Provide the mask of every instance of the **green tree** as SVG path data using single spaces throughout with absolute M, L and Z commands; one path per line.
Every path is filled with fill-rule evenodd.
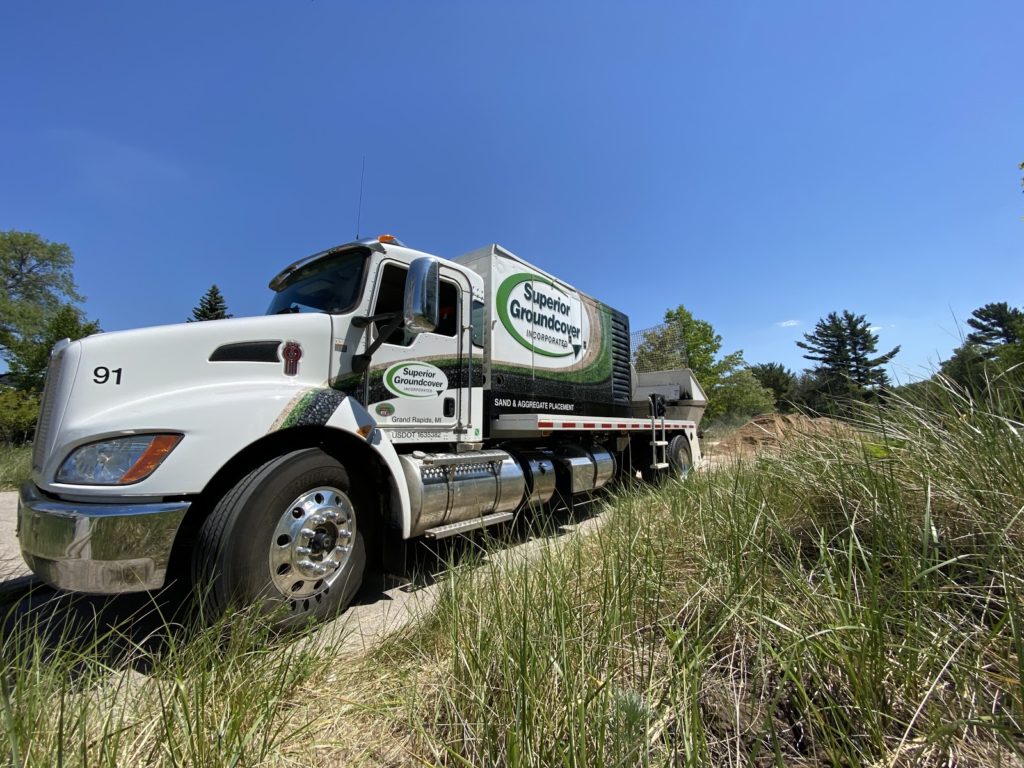
M 39 400 L 37 396 L 0 385 L 0 444 L 6 444 L 19 445 L 28 441 L 32 436 L 39 413 Z
M 647 331 L 634 353 L 634 362 L 639 370 L 667 370 L 689 366 L 706 390 L 714 385 L 724 376 L 743 365 L 742 352 L 736 352 L 716 360 L 722 345 L 722 339 L 707 321 L 696 319 L 682 304 L 675 309 L 666 310 L 663 325 Z
M 977 395 L 986 390 L 990 366 L 984 348 L 973 342 L 966 341 L 961 346 L 956 348 L 950 358 L 940 363 L 940 373 L 973 394 Z
M 761 386 L 769 390 L 773 393 L 776 411 L 791 411 L 797 390 L 797 378 L 794 373 L 781 364 L 777 363 L 766 363 L 751 366 L 750 370 Z
M 47 241 L 35 233 L 10 230 L 0 232 L 0 353 L 22 338 L 29 338 L 42 332 L 48 320 L 62 305 L 79 302 L 84 299 L 78 292 L 72 274 L 74 258 L 68 245 Z
M 775 399 L 771 390 L 763 386 L 750 368 L 740 368 L 724 377 L 715 387 L 713 398 L 709 403 L 709 410 L 713 419 L 716 416 L 740 417 L 744 419 L 760 414 L 772 412 L 775 408 Z M 711 403 L 716 405 L 715 410 L 710 408 Z M 709 400 L 713 396 L 709 394 Z
M 817 412 L 825 412 L 831 409 L 831 401 L 827 399 L 825 383 L 817 371 L 805 370 L 797 376 L 794 402 L 799 406 Z
M 1007 302 L 987 303 L 974 311 L 966 323 L 975 330 L 967 335 L 967 342 L 978 346 L 983 355 L 990 359 L 995 356 L 997 348 L 1004 344 L 1020 344 L 1024 339 L 1020 332 L 1021 325 L 1024 321 L 1024 312 L 1017 308 L 1009 306 Z
M 1003 345 L 996 350 L 996 359 L 1002 370 L 1008 372 L 1013 368 L 1015 375 L 1014 380 L 1020 382 L 1024 377 L 1024 319 L 1018 319 L 1012 323 L 1011 334 L 1018 340 Z
M 719 357 L 723 341 L 709 322 L 695 318 L 683 305 L 665 311 L 664 324 L 646 332 L 632 355 L 638 370 L 668 370 L 676 368 L 689 367 L 707 394 L 708 404 L 705 417 L 711 420 L 727 412 L 727 408 L 736 403 L 748 403 L 756 400 L 749 391 L 750 380 L 745 377 L 725 381 L 731 376 L 745 369 L 742 352 L 738 351 Z
M 883 367 L 900 351 L 899 345 L 883 355 L 876 355 L 878 336 L 872 332 L 864 315 L 855 315 L 845 309 L 841 315 L 833 312 L 818 321 L 813 332 L 804 335 L 805 341 L 797 341 L 797 346 L 806 351 L 805 358 L 818 364 L 812 370 L 818 381 L 819 393 L 832 403 L 850 399 L 868 399 L 889 382 Z
M 12 342 L 6 353 L 11 382 L 15 388 L 27 393 L 40 393 L 43 387 L 51 349 L 59 341 L 66 338 L 74 340 L 99 332 L 100 328 L 98 322 L 85 320 L 81 311 L 70 305 L 64 304 L 52 315 L 40 332 L 30 335 L 24 335 Z
M 187 322 L 205 321 L 231 318 L 233 315 L 227 313 L 227 304 L 217 285 L 213 284 L 202 297 L 199 304 L 192 311 L 192 317 L 187 319 Z

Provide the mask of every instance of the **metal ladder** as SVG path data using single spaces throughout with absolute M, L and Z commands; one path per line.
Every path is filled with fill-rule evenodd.
M 668 460 L 667 449 L 669 443 L 666 438 L 664 396 L 651 393 L 650 398 L 651 422 L 651 440 L 652 462 L 650 468 L 656 472 L 669 468 L 670 464 Z

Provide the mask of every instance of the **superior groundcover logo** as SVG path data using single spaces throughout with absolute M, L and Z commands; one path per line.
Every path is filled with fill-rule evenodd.
M 570 295 L 558 288 L 551 280 L 536 274 L 520 273 L 506 278 L 501 284 L 497 293 L 497 312 L 502 324 L 513 338 L 524 347 L 538 354 L 550 357 L 576 357 L 585 345 L 585 329 L 581 327 L 585 315 L 578 297 Z
M 384 377 L 384 385 L 391 392 L 400 397 L 419 398 L 438 397 L 448 389 L 448 381 L 444 371 L 428 363 L 408 361 L 397 363 L 386 370 Z

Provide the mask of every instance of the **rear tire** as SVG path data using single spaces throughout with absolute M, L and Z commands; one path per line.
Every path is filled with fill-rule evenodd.
M 272 459 L 246 475 L 222 497 L 201 526 L 192 560 L 193 583 L 200 592 L 204 620 L 210 624 L 231 608 L 255 604 L 282 629 L 330 618 L 348 606 L 362 583 L 367 561 L 366 535 L 372 526 L 368 506 L 352 486 L 344 466 L 319 449 L 303 449 Z
M 677 479 L 684 479 L 692 468 L 692 456 L 690 442 L 686 435 L 679 434 L 671 439 L 667 448 L 667 454 L 670 467 L 671 476 Z

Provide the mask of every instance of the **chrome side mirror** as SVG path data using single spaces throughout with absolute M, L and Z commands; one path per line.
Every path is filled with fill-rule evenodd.
M 404 297 L 403 314 L 405 329 L 414 334 L 434 331 L 438 323 L 439 305 L 439 264 L 436 259 L 429 257 L 418 257 L 410 265 L 406 280 Z

